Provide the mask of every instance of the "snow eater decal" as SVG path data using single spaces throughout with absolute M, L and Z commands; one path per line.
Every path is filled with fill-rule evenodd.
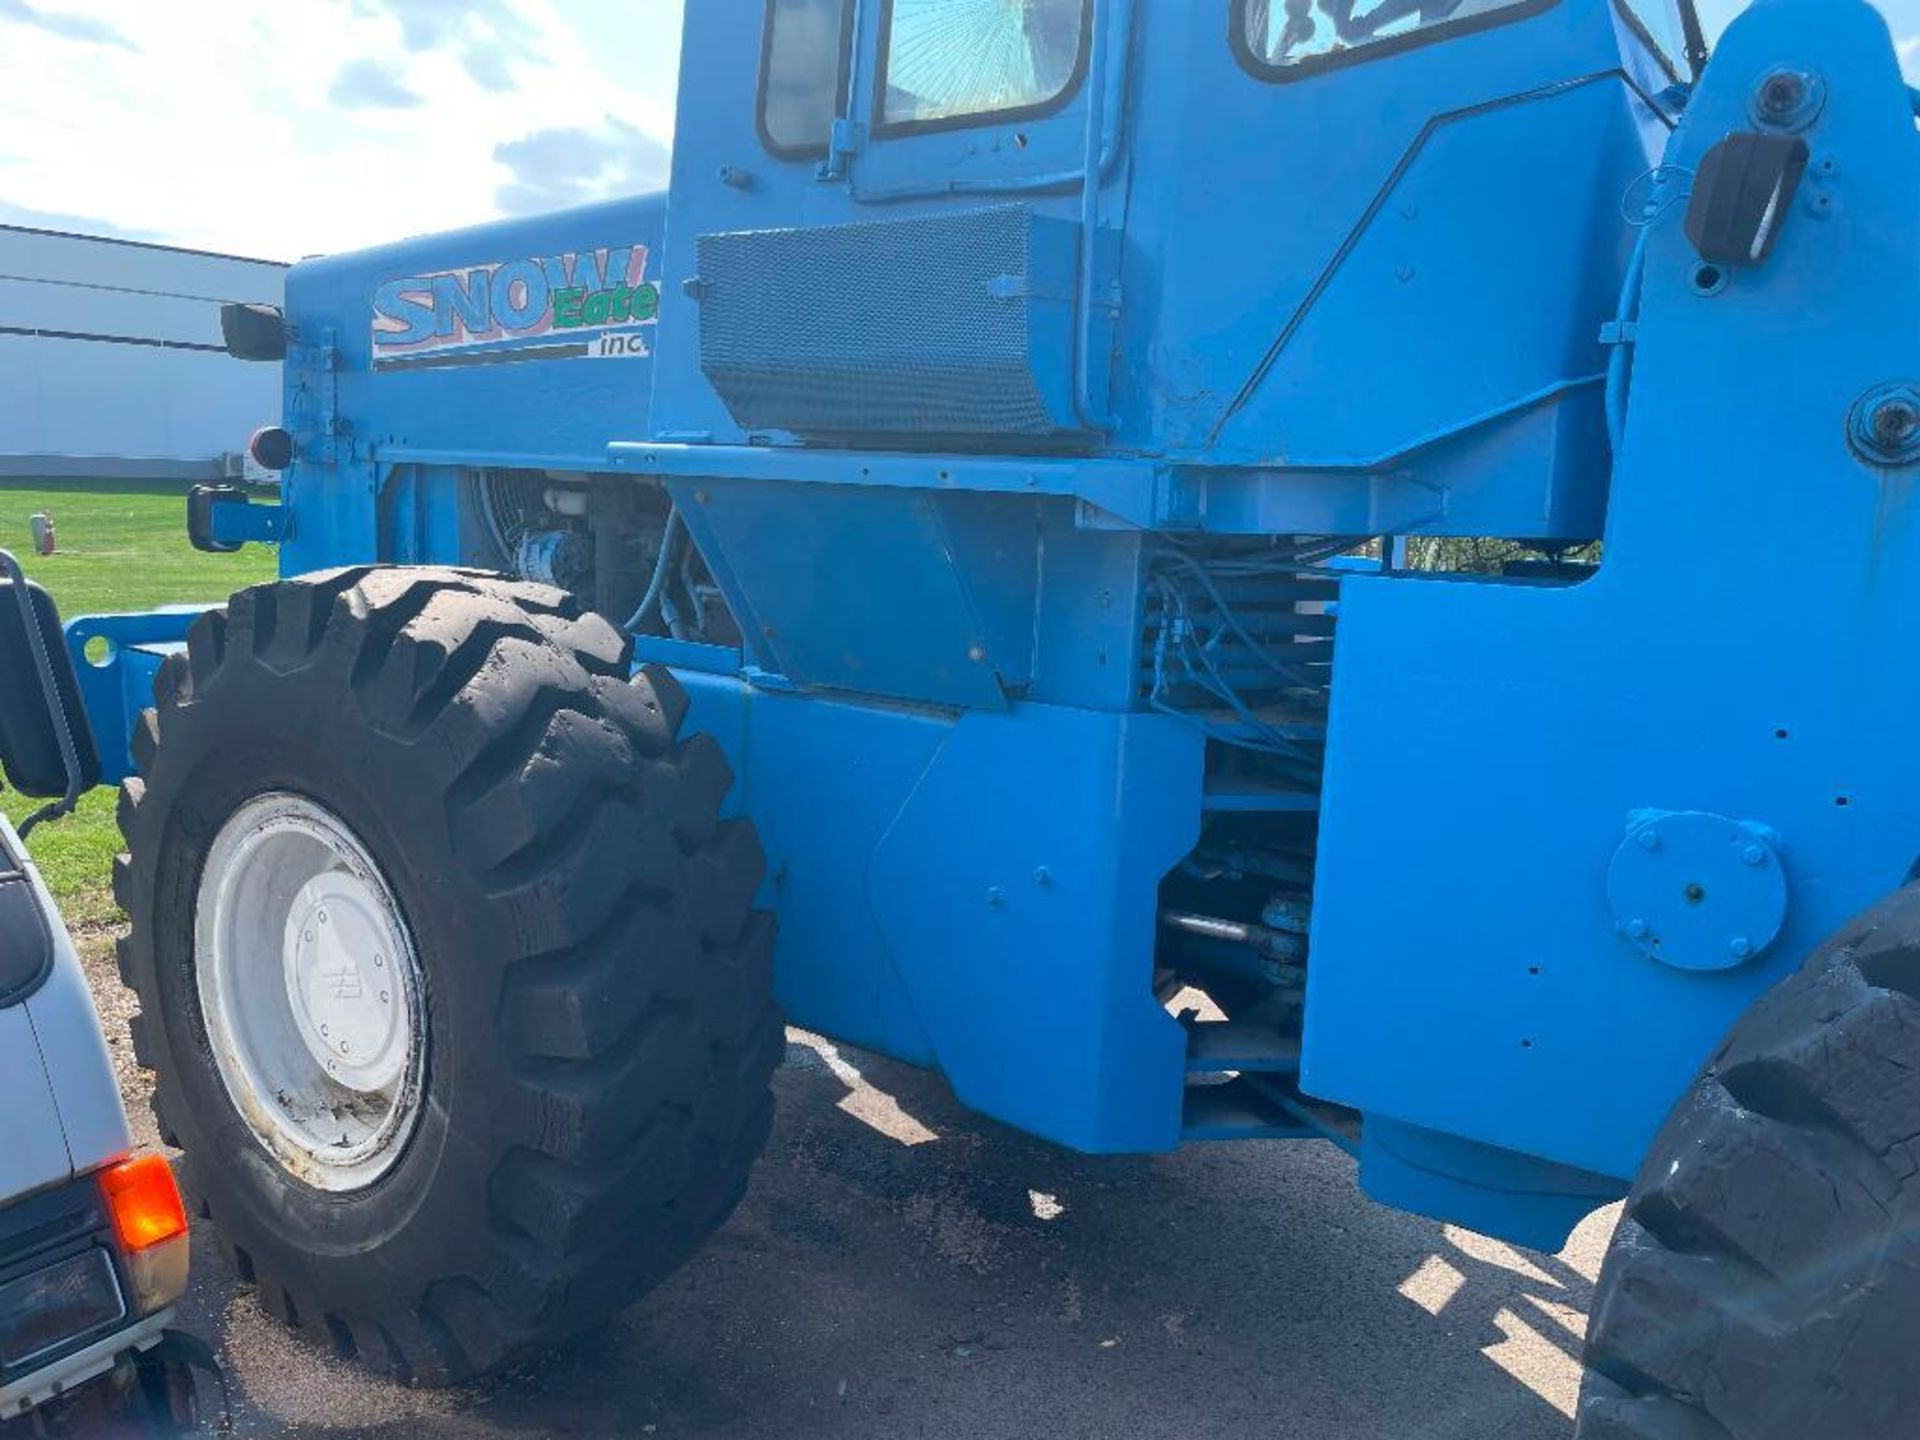
M 373 300 L 372 351 L 376 370 L 578 358 L 641 358 L 652 354 L 647 332 L 657 323 L 660 300 L 658 284 L 645 278 L 649 248 L 633 245 L 495 263 L 393 279 L 378 287 Z

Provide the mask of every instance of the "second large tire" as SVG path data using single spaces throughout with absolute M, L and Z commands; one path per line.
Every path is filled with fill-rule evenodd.
M 1912 1353 L 1920 1332 L 1920 887 L 1908 887 L 1847 928 L 1742 1018 L 1657 1138 L 1629 1200 L 1599 1287 L 1587 1341 L 1588 1378 L 1579 1417 L 1579 1440 L 1907 1440 L 1920 1434 L 1920 1370 Z
M 783 1024 L 771 998 L 772 918 L 753 907 L 764 861 L 749 823 L 719 818 L 732 776 L 710 739 L 678 737 L 686 697 L 665 670 L 629 679 L 629 642 L 561 591 L 463 571 L 360 567 L 245 590 L 194 626 L 187 653 L 168 662 L 134 742 L 140 776 L 123 787 L 116 892 L 131 921 L 120 964 L 142 1007 L 133 1028 L 139 1059 L 158 1073 L 154 1105 L 164 1137 L 184 1149 L 188 1182 L 233 1263 L 271 1311 L 367 1365 L 417 1384 L 455 1383 L 600 1322 L 675 1269 L 734 1208 L 770 1128 L 770 1077 L 783 1051 Z M 202 870 L 221 827 L 261 796 L 294 796 L 342 820 L 386 877 L 418 951 L 423 1056 L 416 1122 L 383 1174 L 343 1192 L 310 1184 L 259 1138 L 212 1055 L 196 972 Z

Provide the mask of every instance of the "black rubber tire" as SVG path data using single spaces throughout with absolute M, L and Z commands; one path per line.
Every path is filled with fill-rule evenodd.
M 116 893 L 132 922 L 119 959 L 142 1007 L 132 1026 L 138 1058 L 158 1074 L 154 1105 L 164 1137 L 184 1150 L 189 1186 L 235 1267 L 271 1311 L 373 1368 L 415 1384 L 457 1383 L 601 1322 L 677 1267 L 735 1207 L 770 1129 L 770 1078 L 785 1049 L 782 1020 L 771 998 L 772 917 L 752 905 L 765 862 L 750 824 L 718 818 L 732 775 L 710 737 L 677 738 L 686 696 L 664 669 L 629 679 L 630 641 L 561 591 L 464 570 L 377 568 L 344 569 L 242 591 L 193 626 L 186 653 L 168 660 L 133 742 L 140 775 L 122 787 Z M 298 791 L 351 825 L 395 888 L 426 971 L 428 1054 L 423 1117 L 395 1166 L 366 1190 L 332 1196 L 294 1179 L 238 1117 L 211 1059 L 192 972 L 195 896 L 208 844 L 235 807 L 265 791 Z
M 1920 887 L 1908 887 L 1847 928 L 1743 1017 L 1657 1138 L 1629 1200 L 1601 1280 L 1589 1328 L 1578 1440 L 1911 1440 L 1920 1433 L 1920 1369 L 1912 1353 L 1920 1331 Z

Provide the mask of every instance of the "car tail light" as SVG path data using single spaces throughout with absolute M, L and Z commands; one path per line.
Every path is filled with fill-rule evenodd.
M 121 1246 L 132 1254 L 187 1234 L 188 1225 L 181 1197 L 167 1160 L 155 1154 L 125 1161 L 102 1172 L 101 1183 Z
M 178 1299 L 186 1286 L 189 1250 L 187 1217 L 172 1171 L 164 1158 L 150 1154 L 123 1162 L 101 1172 L 100 1183 L 127 1266 L 136 1310 L 143 1314 L 151 1314 Z

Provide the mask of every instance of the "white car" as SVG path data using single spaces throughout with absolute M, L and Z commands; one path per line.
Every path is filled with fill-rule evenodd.
M 0 1424 L 69 1397 L 77 1386 L 111 1373 L 164 1393 L 173 1382 L 157 1358 L 189 1271 L 188 1223 L 171 1170 L 162 1156 L 137 1154 L 82 969 L 49 893 L 12 825 L 0 816 Z M 25 580 L 12 556 L 0 550 L 0 760 L 11 783 L 25 794 L 62 796 L 22 826 L 65 812 L 98 771 L 53 606 L 43 591 Z

